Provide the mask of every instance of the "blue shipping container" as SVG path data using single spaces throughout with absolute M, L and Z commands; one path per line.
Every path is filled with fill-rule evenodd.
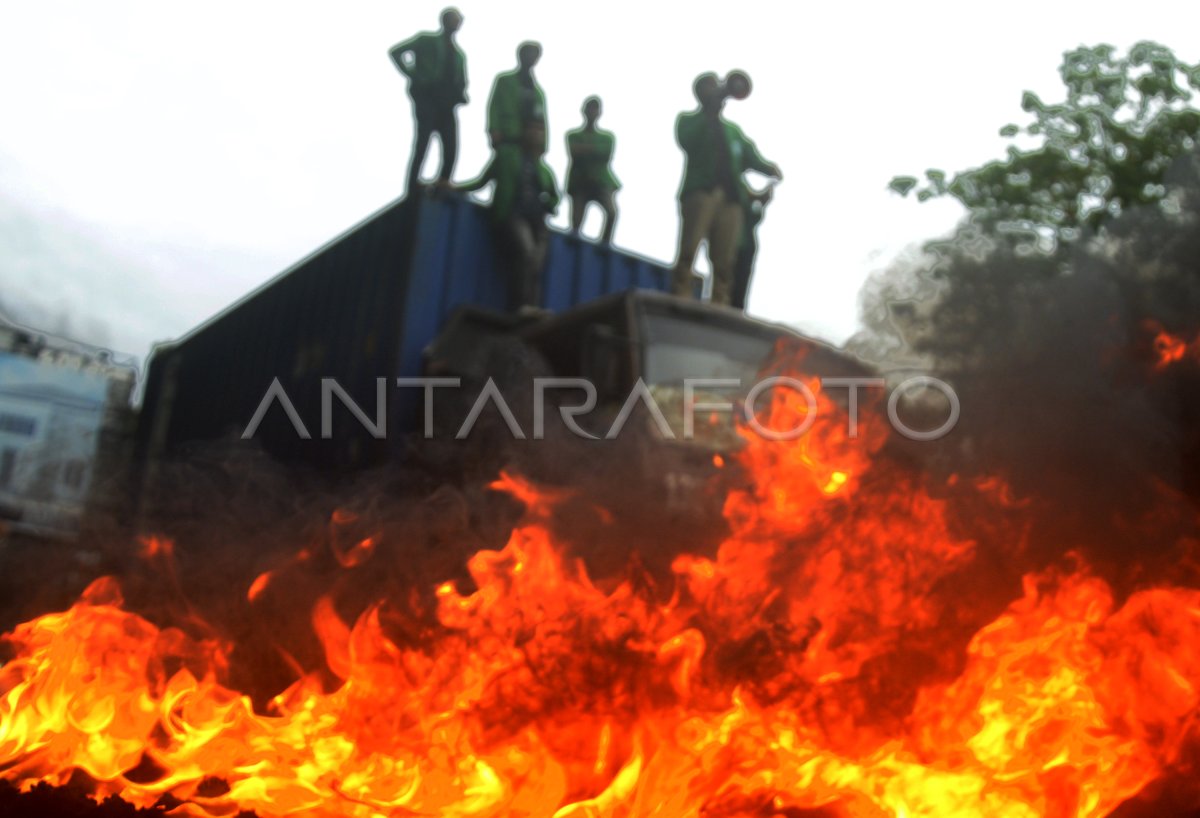
M 331 439 L 320 439 L 320 378 L 333 377 L 372 416 L 375 410 L 376 378 L 414 377 L 421 373 L 422 353 L 458 307 L 473 304 L 501 311 L 506 307 L 507 290 L 485 207 L 461 198 L 420 196 L 392 203 L 176 341 L 156 346 L 150 359 L 138 434 L 138 459 L 144 467 L 162 457 L 186 453 L 197 442 L 237 438 L 277 377 L 314 438 L 301 440 L 281 410 L 273 408 L 255 437 L 271 455 L 288 460 L 302 460 L 324 468 L 355 468 L 381 461 L 393 453 L 387 442 L 336 431 L 360 426 L 350 417 L 339 417 Z M 543 307 L 558 312 L 603 295 L 636 288 L 664 291 L 669 285 L 669 270 L 663 265 L 620 250 L 608 250 L 553 230 L 543 282 Z M 419 394 L 411 389 L 390 390 L 388 439 L 414 422 Z

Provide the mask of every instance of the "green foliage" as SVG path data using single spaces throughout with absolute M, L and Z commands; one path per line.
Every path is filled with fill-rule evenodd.
M 1004 125 L 999 134 L 1034 147 L 1009 146 L 1005 158 L 959 172 L 948 182 L 943 171 L 927 170 L 924 185 L 911 175 L 892 178 L 889 188 L 904 196 L 915 190 L 918 201 L 950 194 L 968 208 L 968 227 L 1052 254 L 1061 253 L 1074 242 L 1101 232 L 1104 221 L 1133 206 L 1163 203 L 1168 194 L 1163 175 L 1176 158 L 1193 150 L 1200 139 L 1200 112 L 1189 105 L 1193 90 L 1200 90 L 1200 66 L 1186 64 L 1165 47 L 1152 42 L 1140 42 L 1120 57 L 1112 46 L 1081 47 L 1065 53 L 1060 75 L 1066 88 L 1066 100 L 1050 105 L 1028 90 L 1022 95 L 1021 108 L 1033 117 L 1027 125 Z

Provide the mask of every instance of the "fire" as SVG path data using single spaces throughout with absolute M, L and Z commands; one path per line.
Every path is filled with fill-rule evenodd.
M 435 588 L 438 628 L 423 641 L 402 645 L 387 636 L 384 599 L 348 621 L 328 596 L 310 612 L 326 666 L 307 669 L 263 711 L 227 683 L 230 645 L 156 624 L 125 607 L 116 580 L 98 579 L 72 608 L 23 623 L 6 637 L 15 657 L 0 669 L 0 776 L 28 788 L 41 781 L 60 786 L 79 770 L 94 780 L 94 793 L 149 807 L 169 793 L 186 815 L 373 816 L 385 815 L 708 818 L 819 814 L 886 818 L 1103 817 L 1172 769 L 1195 741 L 1200 689 L 1200 591 L 1178 587 L 1147 587 L 1119 602 L 1082 561 L 1028 573 L 1017 597 L 988 622 L 970 619 L 976 601 L 946 591 L 972 564 L 981 544 L 954 535 L 948 502 L 881 456 L 882 424 L 869 415 L 852 440 L 842 415 L 814 384 L 821 408 L 808 435 L 786 445 L 750 436 L 737 458 L 752 479 L 725 500 L 729 534 L 713 556 L 680 553 L 667 579 L 597 579 L 551 535 L 560 496 L 507 474 L 494 487 L 522 500 L 528 512 L 502 549 L 476 552 L 467 565 L 471 583 L 443 582 Z M 332 556 L 344 567 L 378 559 L 378 535 L 341 510 L 330 523 Z M 768 410 L 773 427 L 794 428 L 808 408 L 791 393 L 778 392 Z M 1019 508 L 999 479 L 974 488 L 980 504 Z M 278 578 L 267 570 L 246 591 L 251 604 Z M 145 556 L 166 560 L 170 545 L 150 540 Z
M 1200 333 L 1190 342 L 1176 334 L 1172 334 L 1155 321 L 1145 321 L 1144 326 L 1145 331 L 1153 337 L 1151 343 L 1154 359 L 1154 367 L 1156 371 L 1162 371 L 1182 361 L 1189 360 L 1200 362 Z

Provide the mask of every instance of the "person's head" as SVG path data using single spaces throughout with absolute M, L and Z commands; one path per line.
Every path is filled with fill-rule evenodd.
M 539 43 L 532 41 L 526 41 L 520 45 L 517 52 L 518 64 L 521 70 L 528 71 L 532 69 L 538 62 L 542 54 L 542 48 Z
M 693 88 L 694 94 L 702 108 L 720 108 L 724 101 L 724 93 L 717 75 L 712 72 L 705 72 L 694 79 Z
M 456 33 L 461 27 L 464 18 L 458 8 L 450 7 L 442 11 L 440 19 L 443 32 L 448 35 Z
M 589 96 L 584 102 L 581 110 L 587 124 L 594 124 L 600 117 L 602 110 L 602 106 L 600 98 L 596 96 Z
M 546 153 L 546 132 L 542 123 L 534 121 L 526 124 L 522 133 L 522 147 L 529 154 L 540 157 Z

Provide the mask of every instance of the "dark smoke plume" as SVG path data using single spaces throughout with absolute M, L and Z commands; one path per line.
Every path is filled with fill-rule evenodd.
M 1032 544 L 1043 553 L 1080 548 L 1103 566 L 1177 562 L 1195 520 L 1195 504 L 1200 495 L 1200 367 L 1194 357 L 1159 368 L 1153 341 L 1159 328 L 1192 342 L 1200 331 L 1200 156 L 1179 161 L 1167 181 L 1176 192 L 1172 208 L 1129 211 L 1111 220 L 1102 238 L 1077 251 L 1067 263 L 978 237 L 959 237 L 928 251 L 919 261 L 898 265 L 874 277 L 862 294 L 863 318 L 868 328 L 851 345 L 886 368 L 928 367 L 954 387 L 962 403 L 961 421 L 952 433 L 936 444 L 914 444 L 914 451 L 935 469 L 964 478 L 1002 477 L 1020 501 L 1030 504 L 1036 524 Z

